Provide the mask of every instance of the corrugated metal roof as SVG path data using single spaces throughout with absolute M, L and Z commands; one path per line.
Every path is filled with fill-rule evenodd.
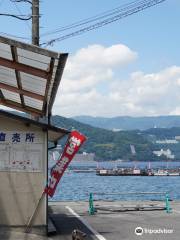
M 31 113 L 31 114 L 39 116 L 46 116 L 51 112 L 57 91 L 63 72 L 67 58 L 68 54 L 66 53 L 59 53 L 40 48 L 36 46 L 24 43 L 0 36 L 0 104 L 25 112 Z

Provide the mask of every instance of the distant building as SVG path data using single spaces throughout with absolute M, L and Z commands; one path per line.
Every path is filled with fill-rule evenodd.
M 74 161 L 94 161 L 95 158 L 95 154 L 93 153 L 88 153 L 84 152 L 81 154 L 76 154 L 73 160 Z
M 164 140 L 157 140 L 156 143 L 159 144 L 177 144 L 178 143 L 177 139 L 166 139 Z
M 180 141 L 180 136 L 175 136 L 175 139 L 178 141 Z
M 113 132 L 117 132 L 122 131 L 122 129 L 114 128 L 112 130 Z
M 59 158 L 62 152 L 62 147 L 63 146 L 59 145 L 58 144 L 56 148 L 49 151 L 49 166 L 51 166 L 52 167 L 56 162 Z M 81 154 L 76 154 L 73 159 L 73 163 L 75 161 L 80 161 L 82 162 L 87 161 L 85 162 L 90 161 L 95 161 L 95 153 L 88 153 L 84 152 Z
M 154 151 L 153 152 L 154 154 L 159 157 L 163 155 L 170 159 L 174 159 L 175 157 L 174 153 L 173 155 L 170 149 L 165 150 L 161 149 L 162 150 Z

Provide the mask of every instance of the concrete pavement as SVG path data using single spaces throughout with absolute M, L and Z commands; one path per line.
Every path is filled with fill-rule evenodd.
M 62 202 L 50 203 L 53 214 L 52 217 L 60 234 L 66 238 L 64 239 L 70 240 L 70 234 L 73 228 L 79 228 L 88 234 L 87 240 L 91 239 L 106 240 L 136 240 L 140 239 L 149 240 L 179 240 L 180 232 L 179 224 L 180 220 L 180 202 L 171 202 L 172 212 L 167 214 L 165 210 L 158 210 L 165 205 L 161 202 L 120 202 L 116 201 L 112 202 L 108 201 L 107 202 L 103 201 L 100 202 L 96 201 L 94 206 L 102 208 L 94 215 L 90 216 L 88 212 L 88 202 Z M 136 206 L 143 206 L 148 210 L 142 211 L 134 211 Z M 141 229 L 135 233 L 135 229 L 139 227 Z M 123 211 L 126 209 L 131 211 Z
M 79 229 L 87 234 L 86 240 L 140 240 L 138 239 L 147 240 L 179 240 L 180 232 L 179 224 L 180 220 L 180 202 L 171 202 L 172 212 L 167 214 L 165 210 L 160 210 L 164 203 L 160 202 L 144 202 L 112 201 L 95 201 L 95 207 L 99 210 L 93 215 L 89 215 L 88 210 L 88 202 L 49 202 L 50 211 L 49 213 L 57 231 L 56 235 L 44 236 L 42 229 L 38 228 L 34 229 L 31 233 L 27 234 L 23 231 L 26 229 L 16 228 L 0 228 L 0 240 L 72 240 L 71 232 L 75 229 Z M 146 211 L 137 211 L 137 206 L 145 207 Z M 136 227 L 137 229 L 135 234 Z

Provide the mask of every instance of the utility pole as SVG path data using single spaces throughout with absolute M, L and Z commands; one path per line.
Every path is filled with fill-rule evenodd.
M 32 0 L 32 44 L 35 45 L 39 46 L 39 0 Z M 39 117 L 35 117 L 31 116 L 34 120 L 38 121 L 39 119 Z
M 39 13 L 39 0 L 32 0 L 32 44 L 35 45 L 39 46 L 39 16 L 40 18 Z

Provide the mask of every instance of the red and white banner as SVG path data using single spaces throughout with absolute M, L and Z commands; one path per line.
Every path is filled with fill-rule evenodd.
M 78 132 L 79 131 L 72 131 L 69 136 L 65 147 L 63 152 L 60 158 L 57 162 L 55 166 L 53 168 L 51 172 L 51 177 L 49 183 L 49 184 L 45 189 L 45 193 L 47 193 L 51 198 L 54 195 L 57 185 L 59 182 L 64 172 L 72 160 L 74 156 L 78 151 L 81 146 L 86 139 L 86 137 Z

